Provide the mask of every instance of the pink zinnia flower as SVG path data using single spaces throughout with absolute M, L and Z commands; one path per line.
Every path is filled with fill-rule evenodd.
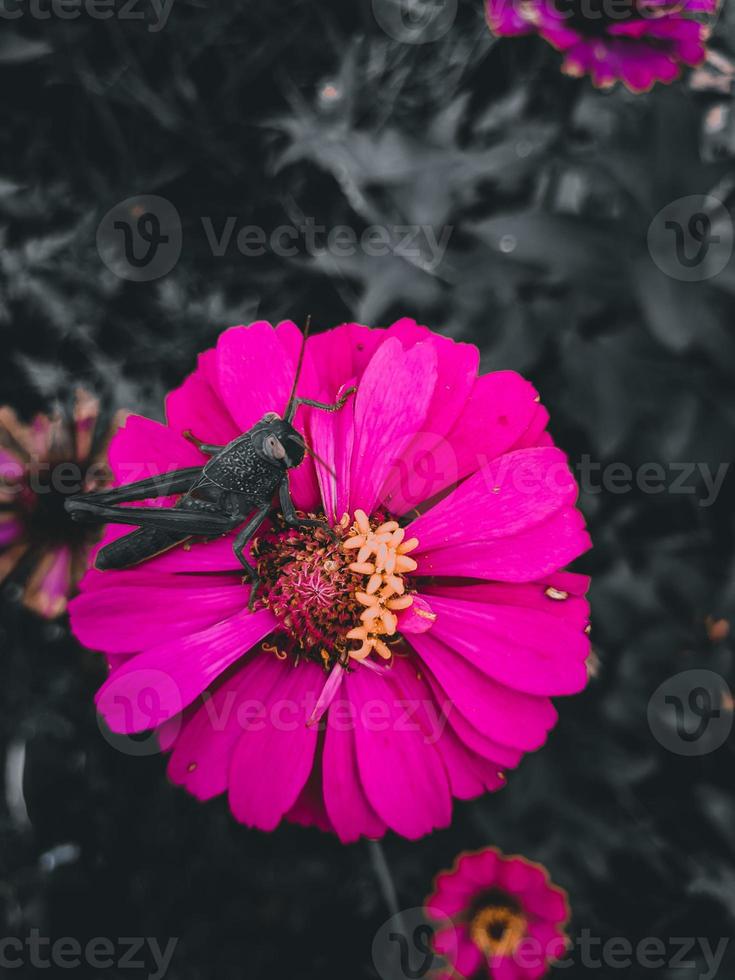
M 582 0 L 487 0 L 487 17 L 490 28 L 496 34 L 510 36 L 537 33 L 564 54 L 562 71 L 573 76 L 589 75 L 596 86 L 607 89 L 619 80 L 633 93 L 649 91 L 657 80 L 668 84 L 679 76 L 682 65 L 697 66 L 705 60 L 708 26 L 696 19 L 701 15 L 714 15 L 718 0 L 679 0 L 675 3 L 667 3 L 662 0 L 622 0 Z
M 440 922 L 433 941 L 436 951 L 445 957 L 449 966 L 436 980 L 459 980 L 487 976 L 495 980 L 536 980 L 547 972 L 549 964 L 563 955 L 566 945 L 564 930 L 570 915 L 566 891 L 551 883 L 546 868 L 519 856 L 506 856 L 493 847 L 460 855 L 451 870 L 440 873 L 435 880 L 435 890 L 425 903 L 428 916 Z
M 68 413 L 59 410 L 50 417 L 39 413 L 28 425 L 21 423 L 12 409 L 6 406 L 0 408 L 0 582 L 13 583 L 20 588 L 24 605 L 44 617 L 53 618 L 61 614 L 87 567 L 90 548 L 100 536 L 95 530 L 73 523 L 64 511 L 64 502 L 70 494 L 101 489 L 109 480 L 110 474 L 105 459 L 109 439 L 120 418 L 107 431 L 100 431 L 97 400 L 86 391 L 78 389 L 73 407 Z
M 248 611 L 249 587 L 232 549 L 232 535 L 177 547 L 127 571 L 89 572 L 71 610 L 72 625 L 81 642 L 107 653 L 112 673 L 96 697 L 99 710 L 113 730 L 127 734 L 157 727 L 170 756 L 169 776 L 202 800 L 227 791 L 232 812 L 244 824 L 272 831 L 283 817 L 335 831 L 343 841 L 382 836 L 388 828 L 413 839 L 450 823 L 452 797 L 467 799 L 498 788 L 525 752 L 540 748 L 557 717 L 550 697 L 578 692 L 586 683 L 587 578 L 559 570 L 590 546 L 565 458 L 545 431 L 548 417 L 533 386 L 512 371 L 478 376 L 479 352 L 473 345 L 456 343 L 404 319 L 383 330 L 349 323 L 308 339 L 299 395 L 332 402 L 350 386 L 358 390 L 335 414 L 301 407 L 294 422 L 315 454 L 289 473 L 291 493 L 301 513 L 325 517 L 334 528 L 285 528 L 277 516 L 258 534 L 249 553 L 263 580 L 254 611 Z M 186 434 L 222 446 L 253 426 L 267 412 L 283 412 L 294 376 L 302 335 L 294 323 L 256 323 L 225 330 L 214 349 L 201 354 L 197 370 L 166 400 L 167 425 L 132 416 L 111 445 L 110 464 L 121 483 L 206 462 Z M 109 527 L 104 544 L 130 529 Z

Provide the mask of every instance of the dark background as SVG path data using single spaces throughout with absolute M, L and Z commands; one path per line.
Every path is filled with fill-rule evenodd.
M 533 380 L 551 413 L 553 434 L 575 462 L 698 463 L 714 469 L 729 461 L 735 435 L 735 261 L 694 283 L 684 282 L 671 237 L 658 227 L 655 263 L 646 236 L 659 209 L 690 195 L 712 194 L 728 206 L 734 180 L 735 120 L 726 71 L 701 74 L 643 96 L 601 92 L 559 74 L 559 55 L 539 39 L 494 41 L 486 30 L 479 1 L 460 2 L 455 20 L 437 41 L 418 45 L 388 36 L 366 1 L 176 2 L 162 31 L 141 1 L 147 20 L 19 19 L 0 24 L 0 338 L 0 400 L 31 414 L 83 381 L 113 405 L 160 417 L 164 392 L 178 383 L 223 327 L 257 318 L 312 320 L 319 329 L 352 319 L 383 325 L 404 314 L 482 348 L 484 369 L 516 368 Z M 578 566 L 590 573 L 596 674 L 585 693 L 560 704 L 561 721 L 545 749 L 525 761 L 501 794 L 457 806 L 452 828 L 415 844 L 389 837 L 384 846 L 402 909 L 420 905 L 434 875 L 461 850 L 491 843 L 544 862 L 572 899 L 572 933 L 607 937 L 729 937 L 735 913 L 734 742 L 690 759 L 661 744 L 646 720 L 649 700 L 660 684 L 684 669 L 712 670 L 733 686 L 732 643 L 706 623 L 734 614 L 733 478 L 729 475 L 715 503 L 693 476 L 691 493 L 585 492 L 581 498 L 596 548 Z M 91 699 L 103 673 L 100 658 L 79 648 L 64 621 L 44 625 L 5 597 L 1 608 L 0 741 L 8 800 L 0 808 L 0 935 L 26 937 L 34 926 L 48 937 L 179 937 L 170 979 L 373 978 L 372 939 L 389 914 L 365 844 L 345 847 L 320 832 L 285 826 L 270 836 L 235 825 L 222 799 L 204 806 L 166 784 L 163 756 L 131 757 L 108 745 L 97 727 Z M 415 224 L 452 228 L 447 256 L 432 272 L 403 257 L 242 256 L 233 245 L 219 258 L 208 247 L 202 216 L 219 230 L 229 215 L 270 232 L 305 215 L 328 227 Z M 181 258 L 169 274 L 149 282 L 126 282 L 103 265 L 95 243 L 98 223 L 116 203 L 139 194 L 160 194 L 176 207 L 184 230 Z M 695 978 L 706 970 L 701 962 L 686 969 L 600 968 L 596 975 Z M 734 20 L 725 9 L 712 47 L 729 60 Z M 147 969 L 80 970 L 64 976 L 145 977 Z M 735 943 L 718 976 L 735 975 Z M 666 743 L 680 746 L 668 715 Z M 673 205 L 684 227 L 690 204 Z M 717 724 L 729 724 L 727 700 Z M 589 972 L 577 963 L 566 977 Z

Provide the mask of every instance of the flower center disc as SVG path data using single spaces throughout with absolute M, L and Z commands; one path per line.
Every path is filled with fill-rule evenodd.
M 326 527 L 289 528 L 280 515 L 274 519 L 273 528 L 257 538 L 252 550 L 261 584 L 259 592 L 260 602 L 278 618 L 289 642 L 285 654 L 319 663 L 328 671 L 338 662 L 345 667 L 350 659 L 361 660 L 374 653 L 387 660 L 392 655 L 388 645 L 397 634 L 399 612 L 412 604 L 413 598 L 406 590 L 403 573 L 415 569 L 416 563 L 407 553 L 418 545 L 416 539 L 405 540 L 405 533 L 395 521 L 386 521 L 380 514 L 372 519 L 358 509 L 352 522 L 347 514 L 330 530 Z M 308 514 L 309 519 L 324 519 L 323 515 Z
M 489 906 L 480 909 L 473 918 L 470 924 L 470 934 L 473 941 L 487 957 L 508 956 L 513 953 L 525 935 L 527 926 L 526 918 L 521 912 L 509 906 Z

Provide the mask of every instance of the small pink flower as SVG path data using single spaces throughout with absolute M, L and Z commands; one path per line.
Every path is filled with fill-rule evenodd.
M 110 438 L 119 418 L 107 432 L 98 431 L 98 401 L 84 390 L 78 389 L 70 413 L 58 411 L 52 416 L 37 415 L 28 426 L 21 423 L 12 409 L 6 406 L 0 408 L 0 582 L 13 582 L 21 588 L 24 606 L 46 618 L 53 618 L 64 612 L 69 596 L 73 593 L 87 566 L 89 550 L 99 537 L 97 532 L 73 523 L 64 510 L 64 502 L 69 494 L 101 489 L 108 482 L 110 474 L 104 458 Z
M 435 890 L 425 903 L 428 916 L 441 923 L 433 941 L 436 951 L 447 959 L 448 967 L 436 980 L 472 980 L 486 975 L 493 980 L 536 980 L 547 972 L 550 963 L 563 955 L 566 947 L 565 929 L 570 915 L 566 891 L 551 883 L 546 868 L 521 856 L 506 856 L 493 847 L 460 855 L 451 870 L 440 873 L 435 880 Z
M 157 727 L 163 748 L 170 749 L 169 777 L 202 800 L 226 792 L 237 820 L 270 831 L 284 818 L 333 830 L 345 842 L 393 831 L 413 839 L 450 823 L 452 797 L 468 799 L 499 788 L 525 752 L 540 748 L 557 718 L 551 697 L 579 692 L 586 684 L 588 578 L 560 570 L 591 543 L 575 505 L 577 489 L 564 456 L 545 431 L 548 417 L 533 386 L 512 371 L 478 376 L 479 352 L 473 345 L 456 343 L 404 318 L 383 331 L 349 323 L 308 339 L 299 395 L 330 402 L 351 385 L 358 390 L 337 413 L 301 407 L 294 422 L 315 454 L 288 473 L 292 497 L 302 513 L 325 517 L 334 529 L 288 528 L 276 517 L 259 532 L 249 552 L 262 581 L 254 612 L 230 535 L 174 548 L 130 570 L 89 572 L 71 609 L 72 625 L 80 641 L 107 654 L 112 673 L 97 695 L 98 708 L 112 729 L 127 734 Z M 253 426 L 267 411 L 283 412 L 294 376 L 302 335 L 294 323 L 256 323 L 225 330 L 214 349 L 201 354 L 197 370 L 167 400 L 167 425 L 132 416 L 111 445 L 110 462 L 119 483 L 206 462 L 184 432 L 222 446 Z M 112 526 L 103 544 L 131 530 Z
M 716 13 L 717 0 L 678 0 L 670 4 L 662 0 L 611 0 L 485 0 L 488 25 L 495 34 L 510 36 L 537 33 L 565 55 L 561 70 L 572 76 L 589 75 L 596 87 L 607 88 L 620 81 L 633 93 L 649 91 L 656 82 L 670 83 L 679 76 L 682 66 L 698 66 L 704 62 L 709 27 L 697 18 Z

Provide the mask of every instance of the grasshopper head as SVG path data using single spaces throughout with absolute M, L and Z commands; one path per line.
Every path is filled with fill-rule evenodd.
M 281 418 L 275 412 L 266 414 L 254 428 L 251 435 L 256 451 L 271 463 L 286 469 L 294 468 L 302 462 L 305 454 L 305 444 L 302 437 L 289 422 Z

